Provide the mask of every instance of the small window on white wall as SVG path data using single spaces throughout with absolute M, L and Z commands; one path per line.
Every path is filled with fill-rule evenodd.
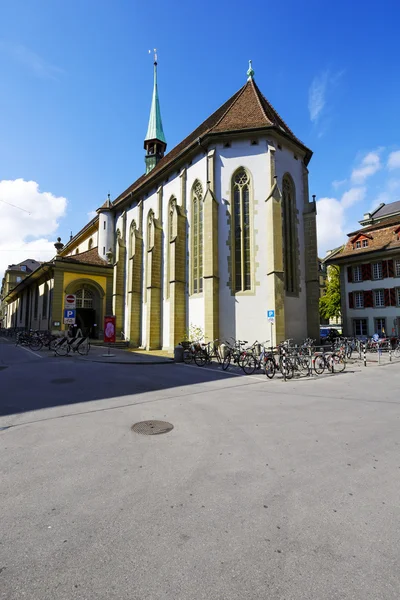
M 360 265 L 353 267 L 353 281 L 356 282 L 362 282 L 362 270 Z
M 103 228 L 105 231 L 106 227 L 106 221 L 104 221 L 103 224 Z

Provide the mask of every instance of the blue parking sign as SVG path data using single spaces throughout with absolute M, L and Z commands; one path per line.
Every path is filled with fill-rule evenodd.
M 268 310 L 267 313 L 267 318 L 275 318 L 275 310 Z
M 76 317 L 76 310 L 74 309 L 64 309 L 64 319 L 75 319 Z

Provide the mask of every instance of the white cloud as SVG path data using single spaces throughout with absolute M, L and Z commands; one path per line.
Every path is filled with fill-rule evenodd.
M 336 198 L 324 197 L 317 201 L 317 220 L 318 242 L 318 248 L 320 256 L 324 256 L 327 250 L 340 246 L 346 242 L 347 216 L 346 211 L 355 204 L 362 202 L 366 194 L 366 187 L 355 187 L 348 190 L 341 196 L 340 200 Z
M 400 151 L 394 151 L 389 154 L 387 165 L 389 170 L 400 168 Z
M 328 249 L 332 249 L 344 243 L 345 237 L 344 224 L 345 220 L 344 209 L 340 201 L 334 198 L 325 197 L 317 200 L 317 221 L 318 243 L 319 254 L 323 257 Z
M 366 190 L 364 186 L 359 188 L 352 188 L 344 193 L 341 199 L 341 203 L 344 208 L 348 208 L 361 201 L 365 198 Z
M 328 69 L 315 76 L 310 86 L 308 96 L 308 107 L 311 121 L 316 125 L 318 124 L 318 137 L 322 137 L 329 127 L 331 119 L 327 117 L 327 111 L 329 108 L 329 100 L 333 97 L 331 93 L 337 85 L 340 79 L 344 75 L 344 70 L 332 73 Z M 321 119 L 323 116 L 323 121 L 321 124 Z
M 400 190 L 400 180 L 392 178 L 388 180 L 387 185 L 389 192 L 395 192 L 398 190 Z
M 9 264 L 17 263 L 29 258 L 40 260 L 49 260 L 55 255 L 54 240 L 50 240 L 58 228 L 59 219 L 65 215 L 67 200 L 63 197 L 57 197 L 49 192 L 40 192 L 37 182 L 19 179 L 15 180 L 0 180 L 0 278 Z
M 0 50 L 4 52 L 16 62 L 27 68 L 36 76 L 43 79 L 51 79 L 56 80 L 58 75 L 62 74 L 64 71 L 60 68 L 47 62 L 32 50 L 21 44 L 15 44 L 2 41 L 0 44 Z
M 346 184 L 347 183 L 347 179 L 342 179 L 344 180 L 336 180 L 332 181 L 332 187 L 335 189 L 337 189 L 342 186 Z
M 375 174 L 379 170 L 381 169 L 382 165 L 381 166 L 379 151 L 374 151 L 368 153 L 362 160 L 359 166 L 353 169 L 351 176 L 351 180 L 353 184 L 363 184 L 367 178 Z
M 310 115 L 311 122 L 317 122 L 325 106 L 326 102 L 326 96 L 327 88 L 329 80 L 329 73 L 330 72 L 326 71 L 321 74 L 317 76 L 315 76 L 310 86 L 309 91 L 308 107 Z

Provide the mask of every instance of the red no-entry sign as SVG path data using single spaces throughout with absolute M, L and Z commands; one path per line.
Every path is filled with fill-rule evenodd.
M 71 309 L 75 309 L 76 307 L 76 295 L 72 294 L 69 294 L 65 296 L 65 307 Z

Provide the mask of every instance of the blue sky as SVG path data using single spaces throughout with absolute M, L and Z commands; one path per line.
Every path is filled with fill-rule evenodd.
M 147 3 L 129 0 L 35 0 L 1 3 L 2 24 L 0 46 L 0 198 L 23 208 L 27 213 L 0 202 L 0 217 L 8 232 L 0 243 L 0 267 L 23 254 L 37 252 L 39 258 L 49 252 L 57 234 L 66 240 L 71 230 L 75 233 L 86 223 L 88 214 L 102 203 L 109 191 L 113 199 L 142 174 L 144 167 L 143 139 L 146 132 L 152 89 L 152 61 L 147 51 L 157 46 L 159 57 L 159 87 L 163 122 L 169 150 L 245 83 L 248 58 L 252 59 L 258 86 L 301 140 L 315 152 L 310 165 L 310 191 L 319 198 L 320 252 L 340 243 L 344 234 L 353 229 L 364 212 L 377 203 L 400 199 L 400 138 L 398 112 L 400 97 L 398 30 L 400 7 L 396 1 L 336 3 L 256 0 L 246 5 L 236 0 L 193 3 L 177 1 Z M 36 182 L 28 189 L 22 180 Z

